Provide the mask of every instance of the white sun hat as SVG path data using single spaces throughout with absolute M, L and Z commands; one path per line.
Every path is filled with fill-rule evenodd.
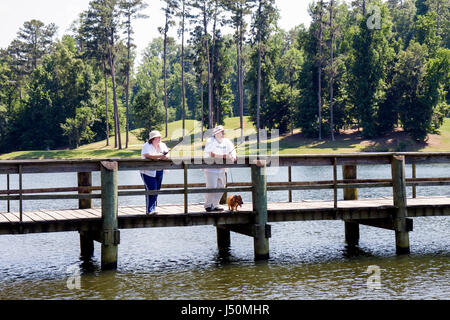
M 151 140 L 157 137 L 162 137 L 161 133 L 159 131 L 153 130 L 155 131 L 151 131 L 149 134 L 149 140 Z
M 225 131 L 223 126 L 221 125 L 217 126 L 215 129 L 214 127 L 213 134 L 214 135 L 215 135 L 221 132 L 224 132 Z

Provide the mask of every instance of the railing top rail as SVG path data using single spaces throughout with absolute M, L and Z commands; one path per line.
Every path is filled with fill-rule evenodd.
M 251 155 L 249 156 L 239 156 L 236 164 L 217 162 L 213 164 L 206 160 L 200 157 L 190 158 L 173 158 L 170 160 L 147 160 L 135 158 L 105 159 L 79 159 L 61 160 L 55 159 L 33 160 L 0 160 L 0 174 L 13 174 L 19 172 L 19 167 L 21 167 L 23 173 L 91 172 L 99 171 L 101 162 L 104 161 L 114 161 L 118 162 L 118 167 L 120 171 L 132 170 L 171 169 L 183 169 L 183 163 L 187 163 L 189 169 L 217 168 L 235 167 L 249 167 L 253 160 L 258 157 Z M 406 152 L 404 153 L 363 153 L 331 154 L 311 155 L 313 154 L 266 156 L 260 156 L 259 159 L 266 159 L 268 162 L 268 166 L 274 165 L 285 166 L 324 166 L 333 165 L 336 158 L 336 165 L 389 164 L 393 155 L 404 155 L 406 164 L 419 163 L 450 163 L 450 152 Z

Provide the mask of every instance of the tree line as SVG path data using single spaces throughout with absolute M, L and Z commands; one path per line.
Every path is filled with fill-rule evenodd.
M 114 138 L 114 148 L 129 147 L 129 130 L 140 128 L 143 141 L 151 128 L 161 128 L 167 137 L 169 121 L 182 120 L 183 130 L 187 119 L 197 119 L 205 129 L 224 123 L 225 117 L 238 116 L 243 135 L 243 116 L 249 116 L 256 128 L 277 129 L 283 134 L 300 127 L 303 136 L 330 140 L 347 128 L 358 128 L 364 138 L 376 138 L 400 126 L 415 140 L 424 141 L 429 133 L 437 131 L 449 113 L 448 100 L 450 49 L 449 22 L 450 0 L 359 0 L 348 2 L 340 0 L 318 0 L 310 4 L 309 13 L 313 22 L 307 27 L 300 23 L 289 31 L 281 29 L 278 24 L 280 19 L 275 0 L 164 0 L 162 8 L 152 8 L 152 15 L 164 14 L 164 24 L 158 30 L 161 36 L 151 40 L 145 49 L 140 62 L 136 63 L 136 50 L 133 37 L 135 20 L 149 18 L 142 13 L 148 5 L 144 0 L 94 0 L 72 25 L 71 32 L 56 40 L 57 26 L 36 20 L 25 22 L 7 49 L 0 49 L 0 151 L 66 148 L 104 139 Z M 169 36 L 170 31 L 177 31 L 177 40 Z M 224 34 L 225 28 L 233 30 L 232 34 Z M 121 132 L 125 131 L 125 142 L 121 140 Z

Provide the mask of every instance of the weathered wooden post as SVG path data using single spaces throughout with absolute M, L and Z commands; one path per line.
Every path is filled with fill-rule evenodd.
M 345 239 L 348 246 L 354 246 L 358 245 L 360 236 L 359 229 L 359 224 L 355 222 L 345 221 Z M 353 180 L 357 179 L 357 165 L 342 165 L 343 175 L 343 180 Z M 355 188 L 344 188 L 344 200 L 358 200 L 358 190 Z
M 254 236 L 254 248 L 255 260 L 264 260 L 269 258 L 269 237 L 266 232 L 268 218 L 267 209 L 267 193 L 266 162 L 262 160 L 256 160 L 251 166 L 251 174 L 253 186 L 252 199 L 253 205 L 253 209 L 256 213 L 254 223 L 255 227 Z
M 7 194 L 9 198 L 10 194 L 10 192 L 9 194 L 10 188 L 10 176 L 11 175 L 7 174 L 7 189 L 8 193 Z M 7 211 L 9 214 L 10 210 L 10 200 L 8 197 L 7 204 Z
M 184 179 L 184 213 L 187 214 L 188 214 L 188 167 L 186 163 L 183 163 Z
M 414 162 L 412 165 L 412 178 L 415 179 L 416 179 L 416 165 Z M 417 197 L 416 189 L 416 185 L 413 185 L 412 190 L 412 197 L 415 198 Z
M 91 231 L 80 230 L 80 247 L 81 251 L 80 255 L 81 259 L 85 260 L 89 260 L 93 256 L 94 252 L 94 237 Z M 91 172 L 80 172 L 77 174 L 78 180 L 78 194 L 92 194 L 91 188 L 92 184 L 92 176 Z M 79 199 L 79 209 L 88 209 L 92 208 L 92 199 Z
M 101 162 L 101 183 L 102 195 L 101 199 L 102 211 L 102 225 L 101 240 L 102 244 L 101 249 L 101 266 L 102 270 L 117 269 L 118 245 L 120 241 L 120 236 L 118 228 L 118 187 L 117 182 L 118 162 L 106 162 Z
M 288 166 L 288 182 L 292 182 L 292 167 L 290 166 Z M 291 202 L 292 202 L 292 191 L 290 188 L 288 195 L 288 201 Z
M 405 156 L 398 156 L 394 155 L 391 160 L 392 177 L 393 187 L 393 199 L 395 208 L 394 217 L 393 215 L 396 244 L 396 250 L 397 254 L 410 254 L 409 236 L 406 219 L 407 215 L 407 201 L 406 190 L 405 167 Z

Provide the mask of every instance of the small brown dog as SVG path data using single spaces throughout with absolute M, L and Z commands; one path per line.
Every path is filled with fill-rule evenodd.
M 243 202 L 241 196 L 239 195 L 232 195 L 234 196 L 230 196 L 227 198 L 228 210 L 233 211 L 237 211 L 238 206 L 242 207 Z

